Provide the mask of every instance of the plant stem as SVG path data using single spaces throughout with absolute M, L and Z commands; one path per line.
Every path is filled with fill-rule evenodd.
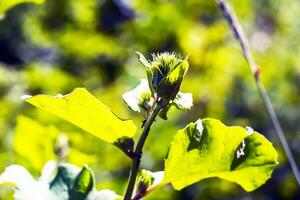
M 144 144 L 146 140 L 152 124 L 162 108 L 159 103 L 156 103 L 153 109 L 145 123 L 144 126 L 142 133 L 140 137 L 137 145 L 134 152 L 134 156 L 132 159 L 132 165 L 129 180 L 126 192 L 124 198 L 124 200 L 131 200 L 132 195 L 134 188 L 139 168 L 142 155 L 142 151 Z
M 254 59 L 251 53 L 249 43 L 237 18 L 234 12 L 230 7 L 228 3 L 223 0 L 216 0 L 217 3 L 229 25 L 233 32 L 235 37 L 240 44 L 244 57 L 248 64 L 251 70 L 252 74 L 255 79 L 256 85 L 267 112 L 274 127 L 275 131 L 277 134 L 284 150 L 290 164 L 295 177 L 298 184 L 300 187 L 300 175 L 294 158 L 281 127 L 275 112 L 269 97 L 266 91 L 264 86 L 260 80 L 260 71 L 256 64 Z

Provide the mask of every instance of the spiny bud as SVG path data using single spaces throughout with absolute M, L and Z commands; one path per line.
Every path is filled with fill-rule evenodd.
M 152 54 L 153 59 L 149 62 L 141 53 L 137 52 L 139 57 L 139 61 L 145 66 L 148 80 L 149 87 L 153 96 L 162 99 L 167 102 L 171 101 L 175 98 L 179 91 L 183 79 L 188 69 L 188 64 L 187 60 L 182 58 L 180 54 L 164 52 L 165 53 Z

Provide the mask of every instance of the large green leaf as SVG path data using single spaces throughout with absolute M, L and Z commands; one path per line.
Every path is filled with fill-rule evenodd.
M 124 137 L 133 137 L 136 131 L 136 127 L 131 120 L 123 120 L 118 117 L 105 105 L 95 97 L 91 94 L 84 88 L 77 88 L 71 93 L 67 95 L 47 96 L 49 95 L 38 95 L 33 97 L 29 96 L 24 99 L 29 103 L 48 112 L 56 115 L 70 122 L 88 132 L 105 141 L 109 143 L 114 143 L 118 139 Z
M 40 4 L 44 2 L 44 0 L 0 0 L 0 15 L 4 14 L 7 10 L 16 5 L 22 3 L 27 3 L 27 2 L 31 3 Z
M 204 119 L 203 121 L 199 120 L 195 123 L 191 123 L 185 128 L 177 132 L 171 144 L 168 156 L 165 162 L 165 172 L 164 183 L 170 182 L 174 188 L 179 190 L 187 186 L 206 178 L 217 177 L 237 183 L 243 187 L 247 191 L 251 191 L 257 188 L 266 182 L 270 177 L 277 163 L 277 153 L 270 142 L 263 136 L 256 132 L 247 130 L 240 127 L 227 127 L 219 121 L 214 119 Z

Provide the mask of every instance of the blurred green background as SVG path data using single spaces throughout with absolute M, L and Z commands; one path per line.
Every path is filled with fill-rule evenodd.
M 300 199 L 300 192 L 277 138 L 267 116 L 250 72 L 234 39 L 226 23 L 213 0 L 46 0 L 43 5 L 20 4 L 10 9 L 0 21 L 0 171 L 10 164 L 15 163 L 21 164 L 38 178 L 42 167 L 48 160 L 55 159 L 53 147 L 60 134 L 68 135 L 70 148 L 66 161 L 81 166 L 87 162 L 95 173 L 97 181 L 97 189 L 111 189 L 122 195 L 126 187 L 130 166 L 130 160 L 114 146 L 105 143 L 64 121 L 23 102 L 20 97 L 25 94 L 33 95 L 42 93 L 52 95 L 69 93 L 76 87 L 85 87 L 106 104 L 121 117 L 133 119 L 138 126 L 144 117 L 130 111 L 122 100 L 121 95 L 136 86 L 141 78 L 146 77 L 143 67 L 137 60 L 136 49 L 149 57 L 152 52 L 176 51 L 184 56 L 189 55 L 190 69 L 183 83 L 182 92 L 193 92 L 194 106 L 190 111 L 171 110 L 167 121 L 157 120 L 146 143 L 141 167 L 154 171 L 163 169 L 163 162 L 171 139 L 178 129 L 183 128 L 186 124 L 199 118 L 209 117 L 218 118 L 228 125 L 251 126 L 272 141 L 279 153 L 280 164 L 269 181 L 259 189 L 251 193 L 246 193 L 237 185 L 216 179 L 202 181 L 181 191 L 174 191 L 170 186 L 166 186 L 144 198 L 153 200 L 260 199 Z M 300 164 L 300 1 L 292 0 L 231 0 L 250 41 L 254 56 L 261 68 L 262 80 L 268 91 L 296 160 Z M 0 200 L 12 199 L 12 190 L 8 187 L 0 187 Z

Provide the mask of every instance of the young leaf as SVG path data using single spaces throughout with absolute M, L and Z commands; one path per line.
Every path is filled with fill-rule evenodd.
M 192 94 L 190 93 L 186 93 L 178 92 L 178 93 L 173 101 L 162 110 L 159 114 L 159 115 L 162 119 L 167 120 L 168 118 L 167 114 L 168 114 L 169 109 L 173 106 L 174 106 L 178 109 L 183 110 L 190 109 L 193 105 L 193 101 Z
M 70 164 L 65 163 L 60 165 L 59 164 L 55 178 L 49 183 L 49 188 L 58 198 L 59 199 L 67 199 L 73 194 L 71 193 L 69 194 L 70 190 L 71 191 L 75 184 L 79 173 L 80 173 L 80 168 Z
M 178 92 L 178 93 L 172 103 L 174 105 L 179 109 L 183 110 L 186 109 L 190 109 L 193 105 L 193 101 L 192 94 L 190 93 L 186 93 Z
M 139 112 L 141 112 L 140 107 L 144 109 L 144 110 L 148 110 L 151 106 L 151 92 L 148 85 L 148 81 L 145 79 L 141 79 L 139 85 L 134 89 L 123 94 L 122 97 L 124 101 L 132 111 Z
M 165 173 L 164 182 L 170 182 L 175 189 L 179 190 L 187 186 L 204 179 L 214 177 L 218 177 L 241 185 L 246 191 L 250 191 L 254 190 L 266 182 L 270 177 L 277 163 L 277 153 L 270 142 L 263 136 L 256 132 L 251 134 L 247 133 L 246 129 L 239 127 L 227 127 L 219 121 L 214 119 L 204 119 L 203 121 L 199 120 L 195 123 L 191 123 L 185 128 L 177 132 L 171 144 L 168 156 L 165 162 Z
M 70 122 L 88 132 L 105 141 L 109 143 L 114 143 L 117 139 L 125 136 L 129 137 L 133 137 L 136 131 L 136 127 L 131 120 L 123 120 L 118 117 L 105 105 L 95 97 L 91 94 L 84 88 L 77 88 L 71 93 L 67 95 L 59 95 L 55 96 L 39 95 L 31 97 L 26 97 L 25 100 L 29 103 L 48 112 L 58 116 Z
M 73 187 L 71 190 L 70 195 L 70 199 L 84 199 L 95 186 L 95 182 L 93 174 L 91 170 L 86 166 L 85 165 L 79 173 L 76 179 Z
M 136 195 L 142 194 L 150 187 L 158 184 L 162 181 L 164 176 L 164 172 L 163 171 L 153 172 L 146 170 L 143 169 L 141 172 L 139 181 L 136 193 L 138 194 Z
M 44 2 L 44 0 L 1 0 L 0 3 L 0 15 L 4 14 L 7 10 L 16 5 L 21 3 L 25 3 L 29 2 L 30 3 L 40 4 Z

